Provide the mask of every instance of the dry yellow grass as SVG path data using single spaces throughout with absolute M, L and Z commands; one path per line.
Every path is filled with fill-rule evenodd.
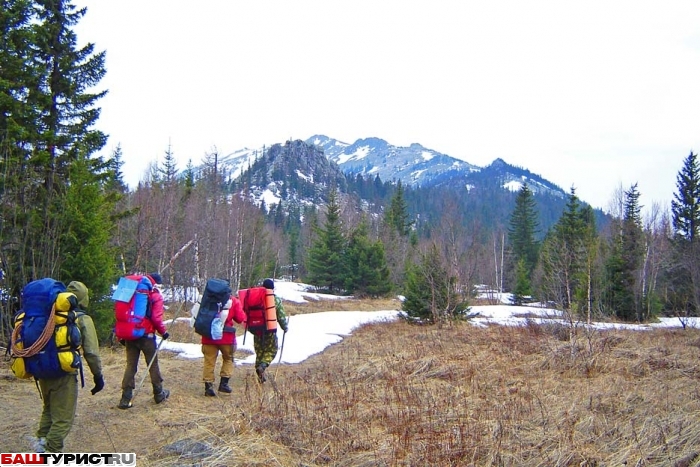
M 103 349 L 107 387 L 94 397 L 82 389 L 76 424 L 67 441 L 66 451 L 137 452 L 139 466 L 414 466 L 663 466 L 686 467 L 700 465 L 700 393 L 698 389 L 700 330 L 611 331 L 586 333 L 582 330 L 570 341 L 568 330 L 556 325 L 542 326 L 476 328 L 466 323 L 449 326 L 416 326 L 399 322 L 366 325 L 342 342 L 300 364 L 273 367 L 269 370 L 277 385 L 258 385 L 250 367 L 237 367 L 232 395 L 205 399 L 201 380 L 201 360 L 189 361 L 164 353 L 160 363 L 172 397 L 159 407 L 153 403 L 148 382 L 127 412 L 116 409 L 124 355 L 120 348 Z M 7 377 L 0 379 L 5 417 L 0 452 L 24 451 L 29 447 L 23 437 L 35 428 L 41 405 L 33 383 Z
M 327 311 L 372 311 L 383 310 L 400 309 L 401 303 L 396 299 L 387 299 L 365 300 L 347 298 L 349 299 L 327 300 L 309 300 L 305 303 L 300 304 L 289 302 L 284 303 L 285 310 L 289 315 Z

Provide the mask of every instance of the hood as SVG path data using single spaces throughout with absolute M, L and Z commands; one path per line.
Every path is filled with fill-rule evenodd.
M 68 284 L 67 291 L 72 293 L 76 296 L 78 300 L 78 304 L 85 310 L 87 310 L 89 304 L 89 300 L 88 289 L 82 282 L 77 281 L 73 281 Z

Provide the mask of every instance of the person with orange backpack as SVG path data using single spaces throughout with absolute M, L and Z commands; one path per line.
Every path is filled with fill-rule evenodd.
M 115 308 L 117 322 L 115 328 L 116 337 L 125 344 L 126 365 L 121 385 L 122 395 L 117 407 L 121 409 L 131 408 L 139 357 L 143 353 L 148 369 L 153 391 L 153 396 L 157 405 L 163 402 L 169 397 L 170 392 L 163 388 L 163 380 L 159 367 L 157 355 L 156 332 L 161 335 L 163 341 L 168 339 L 169 335 L 163 321 L 164 310 L 163 297 L 156 285 L 162 284 L 162 279 L 159 273 L 155 272 L 144 276 L 135 275 L 123 277 L 125 283 L 136 284 L 131 292 L 132 299 L 128 301 L 122 301 L 118 299 Z M 146 308 L 142 311 L 138 310 L 141 304 Z M 117 291 L 121 290 L 118 285 Z
M 285 334 L 288 330 L 288 319 L 283 306 L 281 299 L 274 294 L 274 283 L 273 279 L 268 278 L 263 281 L 262 287 L 266 289 L 274 298 L 274 313 L 272 316 L 262 317 L 263 323 L 267 322 L 269 324 L 256 325 L 255 311 L 249 306 L 247 296 L 253 296 L 254 289 L 249 289 L 243 299 L 243 307 L 246 314 L 246 328 L 254 335 L 254 348 L 256 356 L 255 368 L 259 382 L 264 383 L 267 379 L 264 373 L 276 356 L 278 351 L 278 340 L 276 326 L 270 326 L 269 323 L 276 322 Z

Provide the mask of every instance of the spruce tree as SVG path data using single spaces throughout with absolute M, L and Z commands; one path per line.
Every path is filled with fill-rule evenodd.
M 5 1 L 0 9 L 0 20 L 8 29 L 2 31 L 3 46 L 0 55 L 2 97 L 0 103 L 0 139 L 4 138 L 1 177 L 3 189 L 2 218 L 12 222 L 2 222 L 0 234 L 7 264 L 12 265 L 5 271 L 8 287 L 15 295 L 21 285 L 32 279 L 49 276 L 62 280 L 73 279 L 62 276 L 67 255 L 75 254 L 73 233 L 76 229 L 65 215 L 65 206 L 76 202 L 75 184 L 82 183 L 94 188 L 101 194 L 106 190 L 105 180 L 115 177 L 101 159 L 93 155 L 105 145 L 106 135 L 94 127 L 101 110 L 95 105 L 107 91 L 92 92 L 105 74 L 104 53 L 94 53 L 93 43 L 78 48 L 76 35 L 73 29 L 86 12 L 86 8 L 78 9 L 70 1 L 40 0 L 35 2 Z M 107 232 L 112 230 L 111 216 L 82 233 L 81 242 L 88 245 L 102 244 L 104 252 L 109 252 Z M 92 285 L 101 283 L 99 277 L 88 277 L 85 284 L 96 293 L 106 293 L 107 289 Z M 99 265 L 104 265 L 99 255 L 92 259 Z M 90 205 L 91 199 L 85 199 L 83 204 Z M 70 180 L 74 175 L 79 181 Z
M 596 245 L 596 229 L 592 209 L 588 206 L 582 206 L 572 186 L 564 211 L 545 239 L 542 249 L 541 261 L 542 271 L 540 287 L 548 300 L 554 300 L 563 308 L 577 314 L 590 307 L 589 298 L 590 292 L 589 288 L 592 271 L 591 262 L 594 258 Z
M 613 239 L 612 252 L 606 263 L 607 286 L 606 295 L 606 303 L 617 317 L 626 321 L 641 320 L 641 309 L 642 299 L 637 278 L 638 270 L 640 266 L 643 252 L 643 235 L 641 220 L 639 200 L 640 194 L 637 189 L 637 184 L 633 184 L 629 190 L 624 192 L 624 209 L 619 232 Z
M 530 273 L 527 269 L 524 259 L 521 258 L 516 264 L 515 273 L 515 283 L 512 294 L 511 303 L 518 306 L 523 305 L 532 294 L 532 287 L 530 279 Z
M 306 265 L 308 276 L 307 280 L 311 283 L 327 290 L 331 293 L 341 290 L 344 285 L 346 277 L 345 261 L 343 256 L 346 248 L 346 241 L 343 234 L 340 216 L 340 206 L 338 202 L 338 195 L 336 189 L 332 188 L 329 194 L 325 222 L 322 227 L 315 228 L 316 238 L 308 253 Z
M 455 277 L 450 275 L 442 260 L 437 245 L 433 244 L 426 252 L 421 254 L 419 264 L 409 264 L 406 276 L 405 299 L 402 306 L 405 318 L 409 321 L 423 323 L 435 323 L 442 322 L 452 319 L 462 317 L 467 311 L 465 304 L 459 302 L 455 287 L 456 281 Z
M 683 314 L 696 314 L 700 308 L 700 244 L 699 240 L 700 226 L 700 166 L 697 159 L 697 155 L 691 151 L 685 160 L 682 168 L 677 175 L 677 190 L 672 201 L 673 253 L 674 260 L 670 269 L 671 291 L 672 300 Z
M 386 213 L 385 217 L 385 221 L 400 237 L 405 237 L 409 234 L 412 224 L 409 218 L 408 210 L 406 201 L 404 197 L 404 189 L 402 183 L 399 181 L 396 186 L 396 189 L 392 197 L 389 208 Z
M 169 142 L 167 150 L 165 151 L 165 155 L 163 165 L 158 167 L 159 175 L 159 179 L 163 181 L 167 185 L 177 182 L 178 172 L 177 161 L 173 152 L 171 144 Z
M 697 155 L 691 151 L 689 155 L 684 161 L 683 167 L 677 176 L 677 180 L 676 184 L 677 190 L 671 203 L 672 207 L 673 224 L 675 235 L 686 241 L 691 243 L 695 242 L 700 231 L 700 165 L 698 164 Z
M 112 233 L 109 227 L 114 224 L 111 219 L 114 209 L 116 199 L 104 189 L 104 184 L 110 180 L 109 163 L 104 163 L 97 159 L 82 158 L 73 163 L 69 174 L 71 182 L 68 186 L 61 209 L 61 223 L 66 225 L 59 241 L 62 251 L 59 276 L 65 281 L 77 280 L 86 284 L 91 292 L 91 311 L 100 318 L 95 320 L 100 340 L 106 340 L 111 330 L 113 310 L 113 302 L 107 297 L 118 273 L 116 266 L 116 250 L 110 246 Z
M 185 188 L 185 195 L 188 196 L 192 193 L 195 185 L 195 180 L 194 167 L 191 159 L 189 159 L 186 168 L 184 172 Z
M 3 151 L 2 160 L 7 164 L 9 157 L 22 159 L 22 150 L 28 150 L 31 143 L 30 135 L 36 132 L 34 128 L 38 117 L 38 108 L 28 105 L 28 97 L 34 90 L 39 72 L 32 51 L 27 45 L 35 41 L 32 26 L 33 17 L 32 2 L 28 0 L 0 0 L 0 147 Z
M 94 53 L 94 44 L 88 43 L 81 48 L 77 48 L 77 37 L 73 29 L 88 10 L 84 7 L 77 10 L 70 0 L 35 0 L 38 24 L 36 30 L 36 40 L 32 45 L 35 56 L 44 64 L 40 71 L 37 101 L 41 111 L 40 122 L 41 132 L 38 149 L 47 151 L 54 170 L 61 176 L 61 167 L 78 157 L 78 153 L 84 149 L 89 156 L 102 148 L 106 141 L 106 134 L 93 128 L 100 114 L 100 109 L 95 107 L 97 101 L 105 95 L 106 91 L 90 92 L 105 76 L 105 52 Z
M 582 284 L 585 262 L 585 226 L 582 214 L 580 202 L 572 186 L 565 210 L 559 220 L 554 227 L 555 234 L 558 238 L 562 247 L 560 254 L 562 256 L 561 263 L 564 266 L 561 271 L 564 282 L 566 297 L 565 307 L 572 310 L 575 300 L 575 296 Z
M 368 236 L 368 223 L 364 218 L 350 235 L 345 259 L 347 274 L 345 284 L 347 291 L 359 297 L 377 297 L 386 295 L 391 291 L 392 287 L 389 270 L 385 258 L 383 244 L 379 240 L 372 242 Z
M 521 303 L 526 295 L 531 295 L 531 285 L 529 277 L 536 266 L 539 246 L 535 238 L 538 226 L 538 215 L 533 194 L 525 183 L 518 192 L 515 203 L 515 207 L 511 215 L 508 236 L 514 263 L 515 289 L 513 293 L 517 295 L 516 302 Z

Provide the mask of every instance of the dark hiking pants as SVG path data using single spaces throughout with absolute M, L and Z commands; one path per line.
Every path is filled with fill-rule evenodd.
M 138 367 L 139 355 L 143 353 L 146 366 L 154 359 L 149 371 L 150 380 L 154 388 L 162 388 L 162 380 L 156 353 L 156 344 L 155 337 L 143 337 L 136 340 L 125 341 L 126 352 L 126 366 L 121 386 L 123 391 L 133 391 L 135 388 L 135 377 Z

